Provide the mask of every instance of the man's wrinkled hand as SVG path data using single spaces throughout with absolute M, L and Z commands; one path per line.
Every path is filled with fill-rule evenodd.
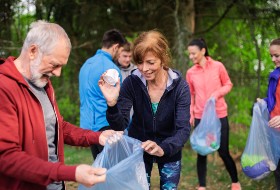
M 98 183 L 105 182 L 106 178 L 106 171 L 108 171 L 104 168 L 95 168 L 91 166 L 82 164 L 82 165 L 77 166 L 75 176 L 77 182 L 87 187 L 90 187 Z

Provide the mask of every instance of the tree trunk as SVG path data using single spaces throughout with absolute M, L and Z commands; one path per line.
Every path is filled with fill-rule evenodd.
M 172 48 L 174 53 L 173 52 L 174 64 L 174 68 L 178 69 L 178 70 L 182 71 L 183 75 L 185 74 L 186 70 L 187 69 L 188 69 L 187 61 L 188 59 L 186 53 L 186 44 L 189 40 L 194 31 L 195 16 L 194 7 L 194 2 L 193 0 L 189 0 L 185 1 L 176 0 L 176 3 L 173 15 L 174 15 L 175 30 L 174 33 L 174 44 Z

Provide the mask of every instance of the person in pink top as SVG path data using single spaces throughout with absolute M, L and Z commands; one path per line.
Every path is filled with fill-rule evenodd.
M 190 121 L 192 125 L 196 127 L 200 122 L 205 104 L 209 98 L 214 97 L 216 101 L 216 110 L 217 114 L 220 119 L 221 123 L 221 136 L 220 147 L 218 150 L 220 158 L 221 157 L 230 176 L 232 181 L 231 190 L 241 190 L 241 186 L 239 182 L 238 183 L 238 178 L 236 166 L 229 152 L 229 128 L 227 108 L 227 104 L 224 98 L 225 95 L 231 90 L 233 85 L 226 70 L 224 66 L 221 62 L 214 60 L 210 57 L 208 51 L 205 41 L 202 39 L 193 39 L 188 45 L 188 51 L 190 60 L 195 64 L 186 72 L 186 79 L 189 84 L 191 95 L 191 102 L 190 111 L 191 116 Z M 206 190 L 207 157 L 197 154 L 197 171 L 199 182 L 199 186 L 198 190 Z

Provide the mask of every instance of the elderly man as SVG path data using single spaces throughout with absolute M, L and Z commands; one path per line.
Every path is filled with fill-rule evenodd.
M 18 58 L 11 57 L 7 58 L 5 62 L 0 65 L 0 116 L 0 189 L 44 190 L 47 189 L 58 190 L 65 189 L 64 181 L 75 181 L 84 185 L 89 186 L 105 181 L 106 177 L 106 169 L 102 168 L 94 168 L 88 165 L 68 166 L 64 164 L 64 143 L 77 146 L 89 146 L 93 144 L 99 144 L 104 145 L 107 138 L 116 132 L 109 130 L 102 132 L 94 132 L 79 128 L 63 120 L 58 108 L 54 94 L 54 90 L 49 78 L 53 76 L 60 77 L 62 67 L 66 65 L 71 49 L 71 43 L 66 33 L 62 27 L 56 24 L 43 21 L 37 21 L 32 24 L 23 45 L 21 53 Z

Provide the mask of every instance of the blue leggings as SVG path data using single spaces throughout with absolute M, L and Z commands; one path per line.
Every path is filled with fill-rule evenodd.
M 162 163 L 158 163 L 158 167 L 160 178 L 160 190 L 177 190 L 178 184 L 180 179 L 181 165 L 181 161 L 175 161 L 177 162 Z M 153 166 L 153 162 L 145 162 L 146 173 L 149 186 L 150 189 L 151 180 L 150 179 Z

